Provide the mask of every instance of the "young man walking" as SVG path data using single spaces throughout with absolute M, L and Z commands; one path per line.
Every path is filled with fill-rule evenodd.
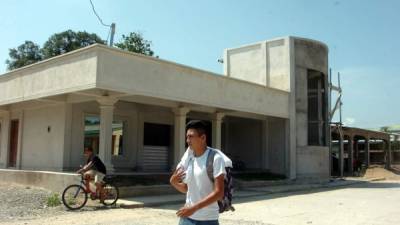
M 170 179 L 170 183 L 179 191 L 186 194 L 186 204 L 175 213 L 180 217 L 179 225 L 218 225 L 219 209 L 217 201 L 223 197 L 224 193 L 224 177 L 226 173 L 225 168 L 225 164 L 223 158 L 220 154 L 215 154 L 213 164 L 213 182 L 209 177 L 207 173 L 207 167 L 206 163 L 209 152 L 213 150 L 207 146 L 206 126 L 204 122 L 197 120 L 189 122 L 186 126 L 186 139 L 189 149 L 182 158 L 176 169 Z

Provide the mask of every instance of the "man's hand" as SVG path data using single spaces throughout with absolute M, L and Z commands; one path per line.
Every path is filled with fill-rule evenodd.
M 86 165 L 84 166 L 80 165 L 80 169 L 76 171 L 76 173 L 83 174 L 85 172 L 87 171 L 85 171 Z
M 185 171 L 181 168 L 177 168 L 179 169 L 175 170 L 170 179 L 170 183 L 174 185 L 175 184 L 181 183 L 185 176 Z
M 177 217 L 178 216 L 179 217 L 188 217 L 197 211 L 197 208 L 194 206 L 189 206 L 191 207 L 185 206 L 181 208 L 176 212 Z
M 170 180 L 171 185 L 180 192 L 182 193 L 186 193 L 187 191 L 187 186 L 184 182 L 183 184 L 182 181 L 185 176 L 185 171 L 181 168 L 177 168 L 179 169 L 175 170 L 173 174 L 171 175 Z

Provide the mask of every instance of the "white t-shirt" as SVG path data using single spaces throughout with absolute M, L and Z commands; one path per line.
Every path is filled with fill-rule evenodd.
M 184 155 L 178 167 L 183 166 L 186 171 L 186 176 L 184 180 L 188 187 L 188 191 L 186 195 L 186 205 L 190 206 L 200 201 L 209 195 L 214 189 L 214 183 L 210 179 L 207 174 L 206 163 L 208 155 L 210 148 L 207 149 L 201 156 L 197 157 L 193 155 Z M 193 215 L 188 217 L 195 220 L 217 220 L 219 216 L 218 206 L 217 202 L 215 202 L 203 208 L 196 211 Z M 213 177 L 216 178 L 222 174 L 226 174 L 224 160 L 220 154 L 215 154 L 213 165 Z

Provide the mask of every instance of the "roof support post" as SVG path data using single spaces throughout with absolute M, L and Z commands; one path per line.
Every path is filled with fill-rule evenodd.
M 100 123 L 99 152 L 99 156 L 103 161 L 106 167 L 108 172 L 114 172 L 114 167 L 112 163 L 112 132 L 113 134 L 112 128 L 114 109 L 114 105 L 118 100 L 113 98 L 105 97 L 97 99 L 100 109 Z
M 212 147 L 217 149 L 221 149 L 221 138 L 222 132 L 221 128 L 223 117 L 226 115 L 223 113 L 216 113 L 213 115 L 212 122 Z
M 10 112 L 4 110 L 0 111 L 0 118 L 1 116 L 0 123 L 1 124 L 0 131 L 0 168 L 7 168 L 9 149 L 9 145 L 10 125 Z
M 174 156 L 173 169 L 177 166 L 186 149 L 185 148 L 186 132 L 185 128 L 186 124 L 186 116 L 189 111 L 189 109 L 185 107 L 181 107 L 179 108 L 175 108 L 171 111 L 173 111 L 175 115 L 174 124 Z
M 370 138 L 368 135 L 365 140 L 365 146 L 364 150 L 365 160 L 366 167 L 367 169 L 370 165 L 370 142 L 369 144 L 370 140 Z
M 348 141 L 348 166 L 349 170 L 348 171 L 350 175 L 353 175 L 354 161 L 354 150 L 353 152 L 354 146 L 354 136 L 352 135 L 350 135 Z

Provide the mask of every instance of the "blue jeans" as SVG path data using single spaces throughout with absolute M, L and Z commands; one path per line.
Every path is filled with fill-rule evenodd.
M 179 223 L 179 225 L 219 225 L 219 224 L 218 220 L 214 220 L 202 221 L 195 220 L 188 218 L 182 218 L 181 216 Z

